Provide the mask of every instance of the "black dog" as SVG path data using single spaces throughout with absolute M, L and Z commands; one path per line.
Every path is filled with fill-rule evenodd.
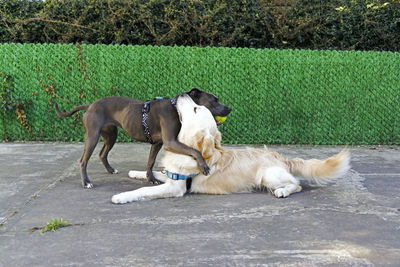
M 66 117 L 71 115 L 80 110 L 87 110 L 83 118 L 83 122 L 85 130 L 85 138 L 84 151 L 80 161 L 80 169 L 83 187 L 86 188 L 92 188 L 93 186 L 87 175 L 87 164 L 101 135 L 104 143 L 99 155 L 102 162 L 109 173 L 117 173 L 117 171 L 109 165 L 107 158 L 109 152 L 115 143 L 118 133 L 118 127 L 120 127 L 132 138 L 138 141 L 153 143 L 152 144 L 146 170 L 147 177 L 150 182 L 158 183 L 152 172 L 156 157 L 163 144 L 166 150 L 191 156 L 196 159 L 203 174 L 208 175 L 209 169 L 200 152 L 181 143 L 177 139 L 181 126 L 174 102 L 176 98 L 170 99 L 153 100 L 145 102 L 124 97 L 107 97 L 98 100 L 89 105 L 78 106 L 74 108 L 69 112 L 61 113 L 56 103 L 55 105 L 56 111 L 59 117 Z M 219 116 L 223 117 L 229 115 L 231 109 L 227 106 L 220 104 L 218 98 L 213 95 L 195 88 L 190 91 L 186 92 L 197 104 L 206 106 L 211 112 L 213 116 Z

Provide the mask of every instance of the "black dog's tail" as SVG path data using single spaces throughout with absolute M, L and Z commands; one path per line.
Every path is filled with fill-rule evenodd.
M 58 107 L 57 103 L 55 103 L 55 109 L 57 113 L 58 117 L 66 117 L 70 116 L 76 112 L 82 110 L 87 110 L 90 105 L 89 104 L 85 105 L 78 106 L 73 108 L 71 111 L 67 112 L 61 112 Z

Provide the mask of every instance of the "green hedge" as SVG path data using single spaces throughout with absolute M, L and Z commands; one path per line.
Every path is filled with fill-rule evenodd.
M 119 95 L 145 100 L 158 96 L 172 96 L 195 87 L 217 94 L 224 104 L 230 105 L 234 110 L 222 127 L 224 143 L 341 144 L 400 144 L 400 53 L 386 52 L 369 52 L 255 49 L 241 48 L 216 48 L 101 45 L 64 45 L 0 44 L 0 101 L 1 112 L 0 139 L 7 140 L 79 141 L 83 140 L 82 111 L 71 118 L 58 119 L 52 104 L 57 101 L 61 109 L 68 110 L 77 105 L 90 103 L 101 97 Z M 121 135 L 118 141 L 131 141 L 126 135 Z
M 214 46 L 233 47 L 318 49 L 400 51 L 400 0 L 238 0 L 203 0 L 199 1 L 187 0 L 154 0 L 150 1 L 138 0 L 120 1 L 102 0 L 0 0 L 0 42 L 31 43 L 71 43 L 104 44 L 188 46 Z

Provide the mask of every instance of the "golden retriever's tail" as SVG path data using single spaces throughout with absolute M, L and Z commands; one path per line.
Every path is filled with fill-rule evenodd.
M 288 165 L 292 174 L 301 176 L 307 179 L 313 180 L 319 184 L 327 183 L 330 180 L 338 178 L 344 175 L 350 168 L 350 154 L 348 150 L 344 149 L 339 153 L 325 160 L 319 160 L 315 159 L 305 160 L 298 158 L 294 158 L 287 161 L 287 165 Z

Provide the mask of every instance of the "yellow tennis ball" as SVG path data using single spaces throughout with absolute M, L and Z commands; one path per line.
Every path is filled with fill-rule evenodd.
M 226 117 L 215 116 L 215 118 L 214 116 L 215 120 L 222 124 L 226 119 L 228 117 L 224 116 Z

